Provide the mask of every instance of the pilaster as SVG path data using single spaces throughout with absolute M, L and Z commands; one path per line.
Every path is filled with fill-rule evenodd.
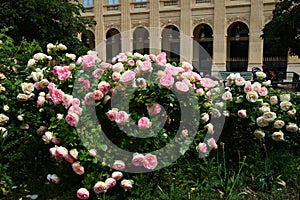
M 192 32 L 192 17 L 191 13 L 192 1 L 190 0 L 181 0 L 181 8 L 180 27 L 180 62 L 185 61 L 192 63 L 193 57 L 193 42 L 192 37 L 193 39 Z
M 121 46 L 121 51 L 124 52 L 130 51 L 131 52 L 133 47 L 132 40 L 131 20 L 130 17 L 130 2 L 127 0 L 120 0 L 121 10 Z
M 95 27 L 95 50 L 97 51 L 99 58 L 105 59 L 106 57 L 106 46 L 105 39 L 106 39 L 104 27 L 104 21 L 103 14 L 104 12 L 103 1 L 94 1 L 94 5 L 95 9 L 97 12 L 95 12 L 95 20 L 97 23 Z
M 149 1 L 150 11 L 150 33 L 149 37 L 150 41 L 149 47 L 150 49 L 150 53 L 155 54 L 159 54 L 161 51 L 161 36 L 160 17 L 159 8 L 160 2 L 157 0 L 151 0 Z

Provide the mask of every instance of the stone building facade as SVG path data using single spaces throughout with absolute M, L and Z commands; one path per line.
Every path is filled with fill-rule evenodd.
M 298 71 L 297 65 L 300 59 L 287 56 L 287 51 L 273 53 L 269 50 L 272 46 L 266 46 L 260 36 L 264 25 L 272 19 L 272 12 L 278 0 L 82 0 L 86 10 L 82 15 L 96 20 L 97 24 L 93 30 L 89 30 L 89 36 L 82 37 L 82 41 L 98 52 L 100 58 L 111 60 L 117 53 L 129 51 L 144 53 L 152 53 L 156 54 L 161 51 L 166 51 L 171 60 L 176 62 L 187 61 L 192 63 L 197 67 L 200 72 L 207 73 L 214 71 L 249 71 L 254 67 L 260 67 L 264 64 L 273 66 L 280 70 Z

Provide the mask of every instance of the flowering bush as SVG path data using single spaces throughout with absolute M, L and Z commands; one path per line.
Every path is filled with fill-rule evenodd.
M 115 57 L 111 63 L 102 62 L 93 51 L 78 58 L 74 54 L 62 53 L 68 49 L 62 44 L 54 45 L 50 43 L 47 47 L 47 54 L 37 53 L 28 62 L 28 69 L 32 70 L 31 77 L 22 84 L 23 93 L 18 94 L 18 99 L 25 102 L 34 97 L 40 113 L 44 114 L 44 125 L 39 128 L 37 132 L 49 148 L 50 153 L 57 162 L 73 171 L 73 176 L 79 176 L 83 186 L 77 192 L 77 197 L 81 199 L 87 199 L 91 196 L 106 192 L 117 184 L 126 190 L 130 190 L 134 184 L 133 178 L 124 178 L 123 173 L 149 172 L 169 165 L 186 152 L 191 146 L 205 156 L 210 150 L 218 148 L 214 135 L 214 128 L 210 121 L 212 99 L 210 90 L 217 85 L 213 80 L 200 77 L 189 63 L 184 62 L 179 66 L 174 66 L 167 62 L 165 52 L 158 55 L 142 55 L 138 53 L 121 53 Z M 48 181 L 57 184 L 63 181 L 61 175 L 50 173 L 47 177 Z M 127 177 L 131 177 L 128 173 Z
M 225 113 L 228 117 L 224 131 L 225 132 L 224 137 L 231 137 L 230 145 L 239 145 L 239 149 L 250 150 L 254 147 L 249 144 L 255 143 L 254 138 L 262 140 L 265 143 L 270 146 L 276 145 L 276 142 L 282 142 L 287 145 L 292 146 L 299 145 L 299 96 L 294 93 L 272 88 L 269 81 L 265 80 L 266 76 L 262 71 L 257 73 L 258 80 L 253 82 L 247 81 L 238 73 L 228 75 L 226 82 L 226 91 L 222 94 L 222 98 L 227 104 Z M 244 145 L 246 143 L 249 145 Z

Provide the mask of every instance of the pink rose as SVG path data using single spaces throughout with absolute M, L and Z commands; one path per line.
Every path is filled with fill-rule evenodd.
M 82 167 L 79 162 L 75 162 L 72 164 L 72 168 L 75 173 L 79 175 L 83 175 L 85 173 L 83 165 Z
M 189 130 L 185 129 L 184 130 L 183 129 L 181 133 L 184 137 L 188 137 L 189 133 L 188 135 L 188 131 Z
M 101 100 L 102 99 L 104 95 L 103 94 L 100 90 L 96 90 L 92 93 L 94 94 L 94 99 L 97 100 Z
M 121 63 L 117 63 L 112 66 L 112 71 L 115 72 L 119 72 L 123 70 L 124 69 L 124 65 Z
M 113 109 L 114 110 L 109 110 L 106 114 L 108 117 L 110 121 L 115 121 L 118 111 Z
M 226 91 L 222 96 L 222 98 L 224 101 L 228 101 L 232 100 L 232 93 L 230 91 Z
M 135 72 L 134 72 L 130 70 L 129 70 L 127 71 L 126 71 L 121 75 L 120 80 L 121 82 L 127 84 L 125 83 L 130 83 L 134 81 L 135 77 Z
M 205 94 L 205 90 L 204 92 L 203 88 L 200 88 L 196 90 L 197 97 L 198 96 L 203 96 Z
M 157 103 L 153 104 L 155 105 L 149 106 L 147 108 L 148 112 L 152 115 L 155 115 L 160 113 L 161 111 L 161 105 Z
M 104 70 L 102 69 L 97 69 L 93 71 L 93 75 L 95 79 L 100 80 L 102 75 L 104 74 Z
M 135 166 L 143 166 L 143 165 L 145 158 L 143 154 L 136 154 L 132 159 L 132 164 Z
M 206 153 L 207 151 L 207 144 L 205 143 L 200 143 L 198 146 L 198 150 L 202 153 Z
M 68 150 L 64 147 L 60 146 L 56 148 L 56 153 L 55 151 L 56 155 L 56 156 L 65 158 L 68 154 Z
M 208 145 L 214 149 L 217 149 L 218 148 L 218 144 L 217 146 L 216 142 L 214 138 L 210 138 L 207 142 L 208 142 Z
M 51 97 L 52 102 L 56 105 L 59 105 L 62 101 L 64 94 L 62 90 L 60 89 L 56 89 L 56 88 L 52 90 Z
M 80 188 L 77 192 L 77 197 L 80 199 L 89 199 L 89 191 L 85 188 Z
M 122 170 L 126 167 L 124 162 L 121 160 L 116 160 L 113 165 L 112 168 L 118 170 Z
M 131 59 L 128 61 L 128 65 L 130 66 L 134 66 L 135 65 L 135 61 Z
M 143 78 L 138 78 L 137 81 L 138 85 L 141 89 L 146 88 L 147 84 L 146 80 Z
M 114 81 L 119 81 L 119 80 L 121 76 L 122 75 L 118 72 L 113 72 L 112 77 Z
M 60 178 L 55 174 L 50 175 L 52 174 L 48 174 L 47 176 L 47 180 L 50 182 L 57 184 L 61 183 L 60 182 Z
M 74 164 L 74 160 L 73 157 L 72 157 L 69 155 L 67 155 L 64 159 L 68 162 L 72 164 L 73 162 Z
M 65 118 L 66 122 L 71 126 L 76 126 L 79 120 L 79 116 L 77 114 L 70 112 L 68 112 L 67 116 Z
M 160 54 L 156 56 L 156 64 L 160 66 L 165 66 L 167 62 L 166 55 L 166 53 L 165 52 L 161 52 Z
M 94 157 L 96 156 L 97 152 L 97 150 L 95 149 L 90 149 L 89 152 L 89 156 Z
M 69 152 L 69 153 L 76 161 L 78 158 L 78 153 L 77 149 L 71 149 Z
M 189 90 L 189 86 L 185 83 L 182 81 L 177 81 L 175 84 L 176 89 L 180 92 L 188 92 Z
M 143 166 L 147 169 L 155 169 L 155 168 L 157 165 L 158 164 L 156 156 L 151 154 L 147 154 L 146 156 L 145 154 Z
M 120 124 L 124 124 L 128 121 L 129 115 L 124 111 L 119 111 L 116 116 L 116 120 L 115 118 L 116 123 Z
M 120 53 L 117 57 L 118 61 L 121 62 L 126 62 L 127 61 L 127 57 L 124 53 Z
M 169 88 L 172 87 L 173 83 L 174 85 L 174 78 L 170 75 L 165 75 L 161 78 L 160 79 L 160 85 L 163 87 Z
M 101 62 L 100 65 L 101 69 L 108 69 L 112 68 L 112 65 L 109 63 L 105 62 Z
M 244 91 L 246 93 L 247 93 L 251 91 L 253 91 L 253 86 L 251 84 L 247 84 L 246 86 L 245 84 Z
M 243 86 L 245 83 L 245 79 L 242 77 L 237 77 L 235 80 L 235 84 L 238 86 Z
M 66 109 L 70 107 L 72 104 L 73 100 L 73 96 L 66 94 L 64 94 L 62 100 L 62 104 Z
M 43 96 L 39 96 L 37 100 L 37 105 L 38 107 L 42 107 L 45 101 L 45 97 Z
M 105 193 L 107 190 L 107 185 L 102 181 L 100 181 L 96 183 L 93 188 L 95 193 L 97 194 L 101 193 Z
M 81 108 L 78 106 L 73 105 L 68 109 L 68 113 L 73 113 L 79 116 L 80 116 L 82 112 L 82 108 Z
M 86 94 L 84 98 L 84 104 L 87 105 L 92 105 L 94 102 L 94 94 L 91 92 L 90 92 Z
M 58 77 L 58 79 L 63 81 L 67 79 L 71 74 L 71 71 L 69 67 L 67 66 L 55 66 L 53 69 L 53 74 Z
M 80 100 L 76 98 L 74 98 L 72 102 L 72 105 L 75 106 L 79 107 L 80 105 Z
M 105 185 L 106 183 L 106 188 L 109 189 L 115 186 L 116 184 L 116 180 L 112 178 L 108 178 L 107 180 L 106 178 Z
M 268 89 L 265 87 L 261 87 L 258 93 L 259 93 L 260 96 L 266 96 L 268 93 Z
M 202 78 L 200 81 L 201 86 L 204 88 L 206 88 L 210 89 L 214 87 L 215 87 L 215 83 L 212 79 L 208 78 Z
M 141 129 L 149 128 L 151 124 L 150 120 L 146 117 L 143 117 L 139 119 L 138 123 L 138 127 Z
M 83 57 L 82 55 L 82 65 L 86 68 L 90 68 L 95 65 L 96 62 L 98 58 L 95 56 L 88 55 L 84 55 Z
M 151 71 L 152 69 L 152 64 L 149 60 L 145 60 L 147 61 L 144 61 L 140 67 L 141 71 L 146 73 L 147 72 Z
M 121 181 L 120 186 L 126 190 L 128 190 L 132 189 L 132 182 L 129 180 L 127 180 L 125 179 Z
M 205 126 L 207 129 L 207 133 L 213 135 L 214 133 L 214 128 L 213 124 L 210 123 Z
M 98 88 L 103 94 L 107 94 L 109 91 L 111 87 L 109 83 L 104 81 L 102 81 L 98 84 Z
M 240 118 L 246 118 L 247 116 L 246 110 L 244 109 L 242 109 L 237 112 L 239 113 L 237 113 Z
M 103 104 L 107 104 L 111 99 L 111 96 L 107 95 L 105 95 L 103 99 Z
M 112 178 L 116 180 L 120 180 L 123 176 L 123 173 L 118 171 L 116 171 L 112 173 Z

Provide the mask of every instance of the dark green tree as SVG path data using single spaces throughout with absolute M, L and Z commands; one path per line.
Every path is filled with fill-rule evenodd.
M 272 48 L 276 51 L 289 50 L 290 55 L 300 55 L 300 0 L 280 0 L 276 5 L 273 11 L 273 17 L 271 21 L 264 26 L 263 31 L 262 37 L 267 45 Z
M 37 40 L 43 48 L 49 43 L 54 43 L 58 42 L 64 44 L 68 47 L 68 51 L 77 54 L 84 54 L 88 50 L 77 37 L 79 33 L 84 33 L 87 27 L 91 27 L 95 25 L 95 21 L 90 19 L 82 18 L 80 13 L 84 11 L 84 7 L 80 4 L 78 0 L 69 1 L 67 0 L 13 0 L 0 0 L 0 28 L 7 27 L 14 27 L 6 34 L 13 38 L 17 44 L 21 42 L 23 37 L 24 38 L 29 41 Z

